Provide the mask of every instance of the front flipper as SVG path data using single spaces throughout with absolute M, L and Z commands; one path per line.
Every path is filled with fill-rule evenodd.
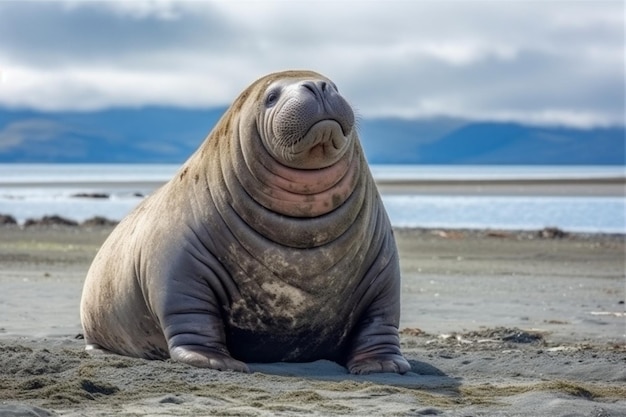
M 390 373 L 396 373 L 403 374 L 409 371 L 411 367 L 407 360 L 401 355 L 399 344 L 399 338 L 397 326 L 385 322 L 384 318 L 379 317 L 372 319 L 365 319 L 362 323 L 355 336 L 346 366 L 351 374 Z
M 167 324 L 163 330 L 168 341 L 169 353 L 172 360 L 198 367 L 214 369 L 224 371 L 228 370 L 232 371 L 249 372 L 247 365 L 231 356 L 226 346 L 224 329 L 221 317 L 207 312 L 203 313 L 197 312 L 183 312 L 176 314 L 171 314 L 166 317 Z
M 249 369 L 246 364 L 233 358 L 228 354 L 215 351 L 209 349 L 196 346 L 176 346 L 170 350 L 170 355 L 173 360 L 194 366 L 199 367 L 214 369 L 222 371 L 235 371 L 249 373 Z
M 368 288 L 369 291 L 374 291 L 373 300 L 360 317 L 352 334 L 351 346 L 348 355 L 346 365 L 351 374 L 387 373 L 386 372 L 403 374 L 409 371 L 411 367 L 408 362 L 401 354 L 398 328 L 400 317 L 400 274 L 397 256 L 392 259 Z
M 205 280 L 198 274 L 195 278 L 187 276 L 178 280 L 169 280 L 167 290 L 163 293 L 165 297 L 161 308 L 160 321 L 172 360 L 198 367 L 227 371 L 250 372 L 246 364 L 232 357 L 227 347 L 224 322 L 219 305 L 223 304 L 208 283 L 212 282 L 217 286 L 216 277 L 210 277 Z
M 207 300 L 207 291 L 198 296 L 186 296 L 182 299 L 180 293 L 177 302 L 183 306 L 175 309 L 170 309 L 163 319 L 164 324 L 163 329 L 168 345 L 170 357 L 174 360 L 194 366 L 219 370 L 227 370 L 243 372 L 250 372 L 246 364 L 232 357 L 227 347 L 223 320 L 219 311 L 213 302 Z

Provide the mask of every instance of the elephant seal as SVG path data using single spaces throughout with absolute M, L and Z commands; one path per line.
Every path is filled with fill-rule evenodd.
M 398 255 L 393 233 L 359 143 L 353 111 L 330 79 L 310 71 L 288 71 L 266 75 L 242 92 L 194 154 L 187 160 L 175 177 L 143 201 L 112 232 L 95 257 L 86 277 L 81 302 L 81 319 L 88 350 L 152 359 L 168 358 L 196 366 L 224 370 L 249 371 L 245 362 L 302 362 L 326 359 L 345 364 L 351 373 L 393 372 L 404 373 L 411 369 L 399 349 L 400 279 Z

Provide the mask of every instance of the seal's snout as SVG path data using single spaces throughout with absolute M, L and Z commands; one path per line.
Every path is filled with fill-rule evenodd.
M 354 114 L 348 103 L 339 93 L 334 85 L 324 80 L 308 80 L 300 82 L 299 88 L 309 95 L 309 99 L 315 100 L 319 106 L 319 119 L 328 119 L 335 120 L 340 126 L 344 136 L 349 135 L 355 122 Z
M 338 90 L 333 82 L 322 77 L 303 77 L 295 80 L 276 82 L 266 87 L 265 102 L 263 109 L 263 118 L 260 123 L 263 133 L 262 138 L 268 150 L 279 160 L 289 166 L 304 169 L 317 169 L 329 166 L 337 162 L 350 147 L 353 141 L 355 121 L 355 117 L 351 107 Z

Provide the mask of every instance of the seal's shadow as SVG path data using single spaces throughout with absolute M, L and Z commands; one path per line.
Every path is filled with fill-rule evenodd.
M 371 382 L 376 384 L 434 391 L 443 394 L 458 394 L 458 389 L 461 380 L 449 376 L 439 369 L 428 363 L 410 359 L 411 371 L 403 375 L 390 373 L 362 375 L 351 375 L 346 368 L 334 362 L 323 360 L 313 362 L 305 363 L 285 363 L 249 364 L 251 372 L 256 372 L 274 375 L 296 377 L 324 381 L 342 381 Z

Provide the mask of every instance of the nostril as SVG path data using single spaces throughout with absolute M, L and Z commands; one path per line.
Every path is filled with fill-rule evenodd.
M 315 95 L 316 93 L 315 85 L 311 82 L 304 82 L 303 84 L 302 82 L 302 87 L 306 88 L 308 90 L 313 94 Z
M 306 81 L 301 84 L 301 85 L 304 89 L 305 88 L 315 95 L 328 93 L 329 89 L 329 85 L 330 84 L 325 81 Z

